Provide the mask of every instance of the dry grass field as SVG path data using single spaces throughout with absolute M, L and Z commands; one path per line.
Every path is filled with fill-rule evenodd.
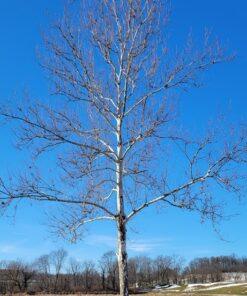
M 219 284 L 203 285 L 188 285 L 190 286 L 185 285 L 178 288 L 178 287 L 168 290 L 161 289 L 159 290 L 154 290 L 146 293 L 138 294 L 133 294 L 133 296 L 224 296 L 228 295 L 235 296 L 247 296 L 247 283 L 223 284 L 217 283 Z M 64 294 L 64 296 L 83 296 L 87 295 L 92 296 L 118 296 L 115 294 Z M 63 296 L 60 294 L 35 294 L 35 296 Z M 28 296 L 24 294 L 16 294 L 10 296 Z M 9 296 L 11 295 L 7 295 L 5 296 Z
M 185 292 L 187 293 L 167 293 L 153 292 L 149 292 L 151 293 L 143 294 L 133 294 L 136 296 L 145 296 L 143 295 L 150 296 L 176 296 L 196 296 L 199 294 L 197 293 L 191 293 Z M 213 294 L 216 296 L 225 296 L 229 295 L 234 296 L 247 295 L 247 293 L 245 294 L 237 294 L 224 293 L 220 294 Z M 100 296 L 97 294 L 66 294 L 66 296 L 83 296 L 87 295 L 92 296 Z M 65 293 L 64 295 L 58 294 L 36 294 L 36 296 L 65 296 Z M 28 296 L 30 295 L 24 294 L 17 294 L 11 295 L 4 295 L 6 296 Z M 212 294 L 200 293 L 200 296 L 212 296 Z M 111 296 L 111 294 L 101 294 L 101 296 Z M 113 296 L 117 296 L 116 294 Z
M 208 292 L 159 292 L 152 292 L 140 294 L 132 294 L 135 296 L 213 296 L 211 295 L 218 296 L 225 296 L 229 295 L 234 296 L 240 296 L 247 295 L 247 291 L 237 290 L 231 291 L 223 290 L 223 289 L 218 291 L 213 293 L 213 292 L 208 293 Z M 63 296 L 83 296 L 87 295 L 92 296 L 99 296 L 99 294 L 64 294 Z M 61 294 L 37 294 L 34 296 L 62 296 Z M 100 296 L 118 296 L 115 294 L 100 294 Z M 15 295 L 11 295 L 12 296 L 30 296 L 26 294 L 13 294 Z M 11 296 L 7 295 L 5 296 Z

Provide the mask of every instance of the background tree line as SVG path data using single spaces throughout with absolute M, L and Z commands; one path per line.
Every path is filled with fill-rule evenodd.
M 227 279 L 226 273 L 232 273 L 229 275 L 229 279 L 240 280 L 244 279 L 247 280 L 247 259 L 246 257 L 239 258 L 234 255 L 229 256 L 225 256 L 197 258 L 191 261 L 188 266 L 184 269 L 184 273 L 186 276 L 188 282 L 196 283 L 198 282 L 202 283 L 209 282 L 214 282 L 221 281 Z M 242 275 L 240 273 L 246 273 L 246 274 Z
M 20 292 L 27 292 L 33 295 L 35 292 L 56 293 L 71 293 L 82 292 L 87 293 L 94 292 L 118 292 L 119 287 L 117 258 L 113 251 L 103 254 L 98 262 L 90 261 L 80 261 L 73 258 L 68 258 L 67 251 L 60 249 L 41 256 L 31 263 L 26 263 L 20 260 L 0 262 L 0 294 Z M 235 280 L 243 280 L 243 275 L 247 274 L 247 257 L 238 258 L 234 255 L 205 258 L 197 258 L 191 261 L 188 265 L 184 266 L 184 260 L 178 256 L 164 256 L 160 255 L 155 258 L 151 258 L 147 256 L 138 256 L 130 258 L 128 263 L 129 281 L 129 287 L 132 291 L 140 289 L 155 287 L 157 285 L 164 285 L 218 281 L 226 279 L 225 275 L 235 273 Z

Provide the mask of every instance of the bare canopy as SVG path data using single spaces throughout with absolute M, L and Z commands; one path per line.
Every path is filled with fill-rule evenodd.
M 44 36 L 45 51 L 41 60 L 42 66 L 48 73 L 53 86 L 51 99 L 31 99 L 22 103 L 22 107 L 11 108 L 5 107 L 1 108 L 1 117 L 17 122 L 19 144 L 31 148 L 35 157 L 27 172 L 9 181 L 0 179 L 0 197 L 3 209 L 21 199 L 59 203 L 63 209 L 61 217 L 54 216 L 59 234 L 63 236 L 72 235 L 72 239 L 76 239 L 86 223 L 102 220 L 109 220 L 115 222 L 118 235 L 118 256 L 120 295 L 128 295 L 127 255 L 126 246 L 126 229 L 127 223 L 146 208 L 154 204 L 171 206 L 200 213 L 203 219 L 208 218 L 215 222 L 222 217 L 222 201 L 212 193 L 216 187 L 224 191 L 240 193 L 242 165 L 246 164 L 246 131 L 226 135 L 226 144 L 213 133 L 191 139 L 183 129 L 177 128 L 173 106 L 173 99 L 175 95 L 200 85 L 199 75 L 214 65 L 227 59 L 218 43 L 211 40 L 210 35 L 206 34 L 201 46 L 195 47 L 190 37 L 182 48 L 176 50 L 168 47 L 167 28 L 169 11 L 166 2 L 159 0 L 103 0 L 89 1 L 85 0 L 68 7 L 62 19 L 52 25 L 50 33 Z M 57 160 L 43 176 L 38 160 L 48 153 Z M 171 164 L 175 157 L 181 164 L 173 168 Z

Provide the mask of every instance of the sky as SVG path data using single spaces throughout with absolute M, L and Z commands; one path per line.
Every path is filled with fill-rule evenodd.
M 194 128 L 212 118 L 219 112 L 226 112 L 228 122 L 233 123 L 240 119 L 246 121 L 247 99 L 246 101 L 247 70 L 247 2 L 243 0 L 234 1 L 212 0 L 205 1 L 191 0 L 173 0 L 170 27 L 170 33 L 175 43 L 179 43 L 185 39 L 188 32 L 192 32 L 197 39 L 202 35 L 205 28 L 212 30 L 226 46 L 229 52 L 236 53 L 235 61 L 223 65 L 209 72 L 205 79 L 205 84 L 203 88 L 186 93 L 179 108 L 182 117 L 189 127 Z M 247 238 L 246 234 L 247 218 L 247 202 L 242 201 L 239 205 L 232 201 L 226 209 L 238 214 L 230 220 L 221 222 L 221 231 L 226 241 L 221 240 L 209 223 L 201 224 L 198 215 L 171 209 L 157 212 L 155 208 L 146 211 L 134 220 L 128 232 L 129 241 L 128 246 L 130 256 L 145 255 L 154 257 L 160 254 L 165 255 L 181 255 L 187 261 L 196 257 L 220 255 L 225 255 L 235 253 L 241 256 L 247 255 Z M 63 0 L 0 0 L 0 105 L 10 99 L 14 105 L 15 98 L 25 89 L 29 89 L 33 94 L 42 97 L 48 95 L 47 82 L 36 58 L 36 49 L 41 43 L 40 33 L 47 27 L 48 20 L 61 12 L 63 7 Z M 18 208 L 15 217 L 0 217 L 0 260 L 7 260 L 21 258 L 31 261 L 35 258 L 63 246 L 69 254 L 79 260 L 98 259 L 105 252 L 115 248 L 115 231 L 110 223 L 96 223 L 88 229 L 81 241 L 73 245 L 51 235 L 47 226 L 48 222 L 42 206 L 24 203 Z M 0 126 L 0 175 L 4 174 L 22 166 L 25 153 L 16 149 L 13 144 L 13 133 L 8 127 Z

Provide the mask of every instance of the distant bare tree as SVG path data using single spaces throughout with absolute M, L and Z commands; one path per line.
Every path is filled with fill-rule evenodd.
M 157 277 L 159 285 L 160 284 L 170 284 L 170 276 L 172 269 L 172 258 L 169 256 L 163 257 L 165 256 L 158 256 L 154 262 L 154 267 L 157 273 Z
M 109 251 L 109 252 L 104 253 L 100 261 L 100 266 L 102 273 L 102 285 L 105 287 L 102 289 L 109 289 L 115 291 L 116 291 L 117 287 L 117 283 L 118 271 L 116 256 L 114 252 L 113 251 Z
M 139 287 L 138 278 L 137 262 L 136 258 L 130 258 L 128 261 L 128 276 L 129 286 L 133 289 L 137 289 Z
M 152 284 L 154 279 L 153 268 L 153 264 L 152 259 L 146 256 L 138 256 L 136 258 L 138 265 L 137 264 L 138 270 L 138 281 L 141 285 L 142 286 L 147 287 L 151 285 L 149 284 Z
M 82 263 L 78 261 L 73 258 L 71 258 L 69 262 L 68 271 L 68 275 L 69 273 L 72 277 L 72 286 L 73 292 L 77 292 L 80 291 L 80 287 L 82 286 L 81 280 L 82 276 L 81 276 L 83 269 Z
M 6 294 L 8 290 L 8 283 L 6 277 L 6 272 L 7 262 L 5 260 L 1 260 L 0 263 L 0 293 L 2 294 Z
M 41 291 L 49 292 L 51 288 L 51 281 L 50 277 L 51 273 L 51 260 L 49 255 L 41 255 L 34 263 L 34 265 L 36 270 L 39 274 L 39 283 Z
M 176 50 L 168 47 L 167 30 L 168 11 L 166 2 L 161 0 L 85 0 L 78 6 L 78 1 L 73 2 L 70 13 L 68 9 L 63 18 L 55 23 L 44 40 L 47 49 L 41 64 L 47 71 L 54 86 L 52 90 L 53 96 L 50 101 L 33 99 L 15 108 L 0 108 L 2 117 L 16 122 L 16 126 L 20 147 L 26 145 L 33 149 L 35 157 L 27 172 L 9 181 L 1 179 L 0 184 L 0 196 L 3 209 L 21 199 L 26 199 L 63 205 L 64 210 L 59 220 L 56 207 L 54 214 L 59 233 L 63 236 L 70 234 L 75 240 L 87 223 L 104 220 L 115 222 L 118 236 L 118 258 L 120 295 L 128 295 L 128 281 L 126 239 L 127 223 L 144 210 L 152 205 L 160 206 L 165 205 L 185 210 L 199 212 L 203 220 L 207 218 L 214 223 L 222 217 L 222 202 L 213 195 L 216 185 L 224 192 L 240 193 L 241 180 L 239 174 L 244 172 L 241 167 L 246 161 L 246 131 L 238 137 L 239 132 L 227 132 L 225 137 L 216 138 L 214 133 L 193 140 L 188 138 L 184 129 L 178 130 L 171 107 L 173 96 L 183 91 L 200 86 L 200 74 L 216 64 L 227 59 L 218 43 L 210 41 L 210 36 L 206 34 L 203 45 L 195 47 L 190 37 L 183 48 Z M 37 158 L 51 151 L 50 167 L 43 175 Z M 179 167 L 172 167 L 172 157 L 180 161 Z M 171 152 L 167 155 L 167 146 Z
M 51 252 L 50 257 L 51 263 L 54 269 L 55 278 L 54 283 L 54 292 L 57 292 L 57 290 L 59 282 L 59 278 L 61 274 L 63 267 L 64 269 L 64 264 L 67 256 L 67 252 L 63 249 L 58 249 L 58 250 Z
M 34 277 L 35 273 L 34 269 L 31 266 L 20 261 L 12 261 L 8 263 L 7 263 L 5 267 L 5 273 L 6 281 L 9 282 L 10 290 L 10 292 L 27 292 L 29 283 Z
M 95 267 L 94 262 L 90 261 L 85 261 L 83 264 L 83 269 L 82 276 L 84 284 L 85 290 L 87 292 L 91 291 L 94 283 L 95 271 Z
M 107 268 L 105 263 L 103 259 L 102 261 L 102 257 L 99 261 L 99 267 L 100 271 L 101 281 L 102 290 L 105 291 L 106 291 L 106 280 Z

